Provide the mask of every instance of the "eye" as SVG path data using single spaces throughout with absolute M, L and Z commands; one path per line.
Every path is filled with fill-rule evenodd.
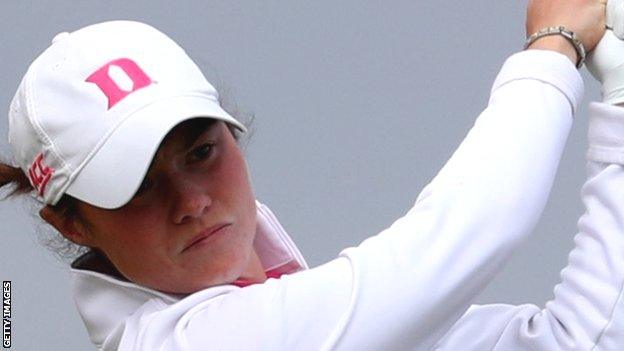
M 208 159 L 211 155 L 213 150 L 214 144 L 215 143 L 206 143 L 193 150 L 190 155 L 193 159 L 199 160 L 203 160 Z

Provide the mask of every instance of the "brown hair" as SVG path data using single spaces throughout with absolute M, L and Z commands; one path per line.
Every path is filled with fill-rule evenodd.
M 12 166 L 3 162 L 0 162 L 0 189 L 5 187 L 7 185 L 12 185 L 12 188 L 4 198 L 12 197 L 16 195 L 27 193 L 34 190 L 28 179 L 20 168 Z
M 35 192 L 34 188 L 25 174 L 19 167 L 14 167 L 6 162 L 6 156 L 0 159 L 0 190 L 8 189 L 7 193 L 0 200 L 3 200 Z M 89 248 L 77 245 L 55 231 L 50 232 L 49 227 L 45 229 L 41 228 L 38 231 L 40 242 L 62 260 L 67 259 L 72 259 L 89 250 Z M 77 216 L 76 205 L 77 200 L 69 195 L 65 194 L 56 205 L 50 206 L 63 217 L 71 216 Z M 42 205 L 33 201 L 29 207 L 32 207 L 34 217 L 40 219 L 36 214 Z

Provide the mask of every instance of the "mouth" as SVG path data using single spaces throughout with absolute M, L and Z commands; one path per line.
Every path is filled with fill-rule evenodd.
M 220 233 L 225 228 L 231 224 L 229 223 L 222 223 L 213 226 L 201 232 L 194 237 L 187 243 L 182 251 L 182 253 L 194 247 L 215 235 Z

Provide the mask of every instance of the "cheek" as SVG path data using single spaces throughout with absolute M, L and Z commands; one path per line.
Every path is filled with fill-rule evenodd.
M 111 258 L 117 257 L 126 261 L 133 257 L 149 255 L 154 250 L 147 250 L 147 248 L 154 248 L 166 244 L 161 240 L 157 240 L 165 229 L 163 221 L 158 220 L 163 218 L 156 209 L 141 208 L 139 209 L 127 209 L 122 213 L 115 214 L 112 218 L 104 218 L 98 222 L 100 242 L 103 250 L 108 253 Z
M 227 171 L 230 176 L 230 195 L 236 198 L 239 205 L 239 209 L 244 212 L 245 215 L 250 215 L 249 211 L 255 213 L 255 200 L 251 186 L 246 164 L 244 158 L 239 154 L 235 162 L 232 162 Z
M 217 197 L 227 208 L 227 210 L 236 220 L 243 245 L 247 246 L 253 240 L 256 224 L 256 209 L 255 198 L 252 190 L 245 160 L 238 147 L 234 142 L 231 147 L 222 164 L 219 171 L 219 186 L 213 190 L 218 191 Z
M 137 283 L 153 287 L 157 287 L 163 273 L 171 264 L 171 259 L 168 255 L 169 249 L 164 222 L 159 221 L 158 212 L 154 211 L 139 210 L 141 211 L 133 211 L 101 223 L 101 230 L 98 234 L 102 239 L 99 246 L 108 257 L 116 268 L 127 278 Z

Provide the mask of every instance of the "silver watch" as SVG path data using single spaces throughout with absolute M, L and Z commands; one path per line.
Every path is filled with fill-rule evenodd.
M 581 68 L 585 62 L 586 56 L 586 51 L 582 43 L 578 38 L 574 32 L 568 30 L 563 26 L 558 26 L 556 27 L 551 27 L 545 28 L 531 35 L 526 41 L 524 45 L 525 50 L 533 43 L 537 40 L 543 37 L 553 35 L 561 35 L 567 39 L 571 43 L 575 49 L 579 57 L 576 66 L 577 68 Z

